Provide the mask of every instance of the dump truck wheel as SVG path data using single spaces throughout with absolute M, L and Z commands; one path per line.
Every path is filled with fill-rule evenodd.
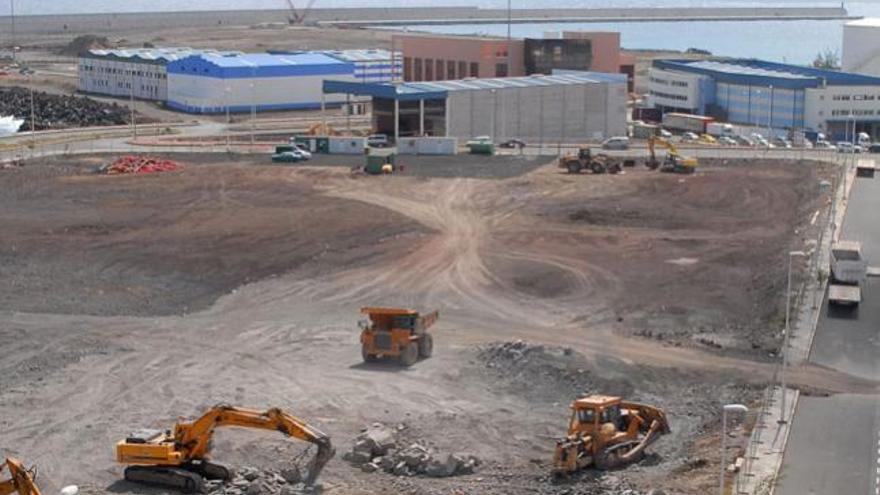
M 580 163 L 572 161 L 566 164 L 568 173 L 572 174 L 576 174 L 580 173 L 581 169 Z
M 433 336 L 429 333 L 425 333 L 419 341 L 419 354 L 422 359 L 431 357 L 433 350 Z
M 419 348 L 418 343 L 414 342 L 410 342 L 404 349 L 399 358 L 400 364 L 407 367 L 415 364 L 418 359 L 419 353 Z
M 364 362 L 368 363 L 372 363 L 377 361 L 378 359 L 376 356 L 369 353 L 368 350 L 367 346 L 362 346 L 362 357 Z

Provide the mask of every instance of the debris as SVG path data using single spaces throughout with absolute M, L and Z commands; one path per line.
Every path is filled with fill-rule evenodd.
M 113 163 L 100 167 L 96 172 L 108 175 L 125 174 L 141 174 L 174 171 L 181 169 L 182 165 L 177 162 L 170 160 L 146 156 L 141 156 L 127 155 L 117 159 Z
M 343 459 L 359 467 L 365 472 L 383 471 L 398 476 L 424 475 L 430 477 L 448 477 L 473 473 L 480 462 L 476 456 L 434 452 L 422 442 L 417 441 L 409 443 L 407 447 L 400 448 L 400 440 L 397 435 L 402 429 L 388 427 L 380 423 L 374 423 L 356 438 L 351 451 L 344 454 Z
M 130 123 L 130 113 L 128 109 L 115 103 L 105 103 L 86 97 L 52 94 L 36 91 L 32 94 L 34 99 L 35 130 L 60 129 L 76 127 L 123 125 Z M 30 129 L 31 108 L 30 103 L 31 94 L 29 89 L 21 87 L 0 88 L 0 115 L 12 115 L 25 121 L 20 128 Z M 144 121 L 139 116 L 138 121 Z
M 85 34 L 75 38 L 63 48 L 59 52 L 58 54 L 76 57 L 85 54 L 90 50 L 112 48 L 112 45 L 107 37 L 90 34 Z

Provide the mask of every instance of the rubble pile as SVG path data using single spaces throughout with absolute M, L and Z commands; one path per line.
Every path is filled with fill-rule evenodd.
M 75 57 L 85 55 L 89 50 L 98 49 L 103 49 L 112 48 L 112 45 L 107 37 L 90 34 L 86 34 L 75 38 L 63 48 L 59 52 L 59 54 Z
M 175 161 L 155 157 L 126 155 L 109 164 L 102 166 L 98 168 L 98 173 L 109 175 L 126 174 L 142 174 L 175 171 L 181 169 L 182 165 Z
M 226 481 L 218 480 L 204 480 L 203 485 L 203 492 L 215 495 L 297 495 L 305 493 L 310 493 L 303 483 L 302 473 L 295 465 L 279 471 L 273 470 L 262 470 L 252 467 L 247 467 L 237 470 L 234 474 L 232 479 Z
M 129 123 L 130 113 L 128 109 L 114 103 L 110 104 L 101 102 L 85 97 L 52 94 L 34 91 L 35 131 L 76 127 L 124 125 Z M 26 120 L 20 128 L 29 130 L 31 110 L 30 101 L 30 90 L 22 87 L 0 88 L 0 115 L 11 115 Z
M 352 450 L 344 454 L 343 459 L 360 468 L 363 472 L 374 472 L 381 471 L 398 476 L 410 476 L 421 475 L 438 478 L 472 474 L 480 464 L 480 460 L 472 455 L 437 452 L 420 441 L 402 441 L 397 434 L 406 428 L 401 425 L 396 430 L 376 422 L 356 437 Z

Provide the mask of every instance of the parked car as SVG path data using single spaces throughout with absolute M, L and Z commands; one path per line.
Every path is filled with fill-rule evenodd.
M 665 129 L 661 128 L 659 130 L 659 136 L 665 139 L 669 139 L 674 135 L 669 131 Z
M 272 162 L 281 163 L 297 163 L 305 160 L 303 155 L 298 149 L 293 151 L 285 151 L 280 153 L 274 154 L 271 157 Z
M 876 144 L 873 144 L 869 147 L 867 151 L 870 153 L 880 153 L 880 143 Z
M 312 154 L 305 145 L 301 144 L 294 144 L 295 147 L 297 152 L 301 155 L 304 160 L 308 160 L 312 158 Z
M 756 133 L 752 133 L 751 137 L 754 142 L 755 146 L 761 147 L 772 148 L 776 147 L 761 135 Z
M 701 134 L 699 137 L 699 142 L 705 144 L 715 145 L 719 143 L 718 142 L 716 138 L 708 134 Z
M 785 148 L 791 148 L 792 146 L 791 142 L 784 138 L 778 137 L 773 139 L 773 143 L 776 147 Z
M 699 140 L 699 136 L 696 134 L 692 132 L 686 132 L 681 135 L 681 140 L 684 141 L 695 141 Z
M 387 134 L 374 134 L 367 137 L 367 146 L 371 147 L 382 148 L 389 146 L 389 140 Z
M 837 143 L 836 142 L 837 151 L 841 153 L 861 153 L 864 149 L 859 145 L 855 145 L 849 142 L 842 141 Z
M 525 141 L 518 139 L 514 138 L 506 141 L 500 144 L 499 143 L 499 147 L 504 148 L 512 148 L 521 149 L 527 146 L 527 144 Z
M 601 147 L 606 150 L 625 150 L 629 149 L 629 138 L 624 136 L 617 136 L 615 137 L 611 137 L 602 142 Z
M 836 150 L 836 146 L 826 140 L 817 140 L 814 146 L 815 149 L 817 149 Z
M 733 138 L 737 144 L 745 146 L 754 146 L 755 144 L 753 140 L 748 137 L 741 135 L 737 135 L 733 137 Z
M 722 136 L 717 139 L 718 143 L 727 146 L 735 146 L 739 144 L 734 138 L 727 136 Z

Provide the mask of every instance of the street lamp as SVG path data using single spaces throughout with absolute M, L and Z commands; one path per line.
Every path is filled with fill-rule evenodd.
M 788 362 L 788 351 L 790 336 L 790 318 L 792 261 L 794 257 L 805 257 L 806 253 L 802 251 L 789 251 L 788 256 L 787 287 L 785 304 L 786 308 L 785 315 L 784 338 L 782 353 L 782 357 L 783 363 L 781 373 L 781 404 L 780 417 L 778 421 L 781 424 L 787 422 L 786 417 L 787 413 L 786 402 L 787 390 L 786 377 Z
M 725 404 L 722 409 L 722 424 L 720 472 L 719 483 L 719 495 L 724 495 L 725 467 L 726 441 L 727 413 L 740 413 L 744 415 L 748 412 L 748 408 L 746 406 L 739 404 Z

